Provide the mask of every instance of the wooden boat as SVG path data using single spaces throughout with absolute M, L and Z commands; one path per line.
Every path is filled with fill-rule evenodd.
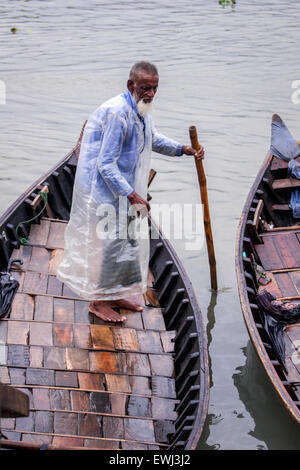
M 300 323 L 288 324 L 284 331 L 285 357 L 283 363 L 280 361 L 263 323 L 257 303 L 257 297 L 264 289 L 272 294 L 278 300 L 290 300 L 294 303 L 298 304 L 300 300 L 300 252 L 299 248 L 300 234 L 299 219 L 294 219 L 289 204 L 292 190 L 300 186 L 300 181 L 294 178 L 288 177 L 288 166 L 287 162 L 274 156 L 269 151 L 251 189 L 242 212 L 237 233 L 236 246 L 236 270 L 239 294 L 244 319 L 252 342 L 268 376 L 281 401 L 294 419 L 300 424 Z M 271 280 L 267 285 L 261 285 L 257 282 L 255 263 L 262 267 Z
M 191 284 L 181 263 L 169 242 L 162 235 L 155 223 L 149 217 L 149 228 L 151 233 L 148 290 L 141 300 L 145 306 L 143 312 L 126 312 L 127 320 L 122 324 L 105 323 L 88 311 L 89 302 L 77 296 L 56 278 L 56 269 L 62 257 L 64 242 L 64 234 L 71 206 L 73 185 L 81 137 L 75 148 L 50 171 L 29 188 L 0 218 L 0 262 L 3 270 L 11 259 L 22 259 L 23 265 L 12 263 L 11 275 L 21 283 L 13 301 L 10 315 L 0 321 L 0 337 L 5 348 L 6 360 L 0 364 L 0 381 L 26 393 L 30 397 L 29 415 L 2 418 L 1 430 L 6 439 L 1 440 L 2 447 L 41 449 L 109 449 L 160 450 L 195 449 L 201 435 L 207 412 L 209 395 L 209 375 L 206 334 L 201 313 Z M 20 244 L 19 235 L 29 238 L 29 244 Z M 41 199 L 40 190 L 48 193 L 47 204 Z M 38 217 L 29 224 L 20 223 Z

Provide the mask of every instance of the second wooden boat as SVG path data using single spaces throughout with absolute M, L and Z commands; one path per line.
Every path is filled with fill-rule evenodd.
M 80 139 L 77 146 L 52 169 L 29 188 L 0 218 L 0 262 L 3 270 L 11 260 L 19 258 L 24 264 L 12 263 L 11 275 L 19 281 L 19 288 L 14 298 L 10 314 L 0 321 L 0 337 L 5 350 L 0 367 L 0 381 L 26 393 L 30 399 L 29 416 L 5 417 L 1 423 L 1 431 L 6 438 L 0 442 L 3 447 L 17 448 L 80 449 L 146 449 L 159 450 L 195 449 L 201 435 L 207 412 L 209 393 L 209 375 L 206 334 L 200 309 L 191 284 L 184 269 L 173 248 L 150 217 L 149 228 L 151 233 L 148 290 L 141 300 L 145 306 L 143 312 L 126 312 L 127 320 L 122 324 L 105 323 L 89 312 L 87 300 L 78 297 L 56 278 L 56 269 L 62 257 L 64 245 L 64 233 L 70 213 L 73 185 L 80 145 Z M 20 244 L 20 236 L 30 239 L 27 244 Z M 48 194 L 46 207 L 40 191 Z M 28 225 L 20 222 L 32 220 Z
M 284 352 L 283 359 L 279 357 L 278 352 L 266 328 L 257 302 L 258 296 L 264 290 L 268 292 L 276 299 L 282 301 L 290 301 L 297 306 L 300 301 L 300 230 L 299 219 L 294 218 L 290 205 L 291 191 L 300 186 L 300 180 L 288 176 L 288 163 L 269 152 L 265 159 L 247 198 L 241 217 L 237 233 L 236 248 L 236 270 L 240 300 L 245 322 L 252 342 L 268 376 L 281 401 L 293 418 L 300 424 L 300 323 L 296 322 L 286 325 L 283 332 Z M 264 273 L 271 281 L 262 285 L 259 281 L 258 266 L 262 268 Z

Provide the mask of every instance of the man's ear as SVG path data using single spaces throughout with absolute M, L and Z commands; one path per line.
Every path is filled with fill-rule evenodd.
M 134 86 L 133 84 L 133 80 L 131 79 L 130 78 L 127 82 L 127 87 L 130 92 L 133 93 Z

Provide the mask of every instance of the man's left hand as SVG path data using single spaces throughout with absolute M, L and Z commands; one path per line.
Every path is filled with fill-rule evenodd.
M 200 145 L 199 149 L 197 150 L 190 146 L 182 146 L 182 154 L 189 155 L 194 155 L 197 160 L 201 160 L 204 159 L 204 148 Z

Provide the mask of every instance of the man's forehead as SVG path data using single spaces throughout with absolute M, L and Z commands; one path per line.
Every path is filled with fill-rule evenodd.
M 139 83 L 148 82 L 157 82 L 157 84 L 159 80 L 159 76 L 156 74 L 152 74 L 142 70 L 138 72 L 134 78 L 134 81 Z

